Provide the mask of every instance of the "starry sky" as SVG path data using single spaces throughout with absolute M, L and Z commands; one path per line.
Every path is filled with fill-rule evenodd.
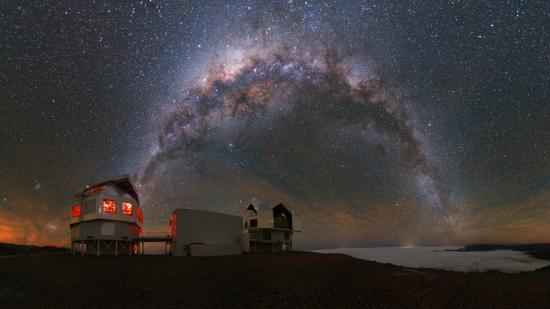
M 82 188 L 120 174 L 132 174 L 144 209 L 146 231 L 166 231 L 169 214 L 178 206 L 240 214 L 251 201 L 267 205 L 283 202 L 297 213 L 304 231 L 297 236 L 298 248 L 468 244 L 480 242 L 550 242 L 550 3 L 541 1 L 336 1 L 31 1 L 0 1 L 0 242 L 63 245 L 69 244 L 68 212 L 73 195 Z

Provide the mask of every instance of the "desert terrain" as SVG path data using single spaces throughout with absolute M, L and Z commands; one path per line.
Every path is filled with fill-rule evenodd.
M 158 256 L 110 257 L 56 255 L 5 257 L 0 259 L 0 302 L 3 308 L 166 308 L 170 307 L 187 308 L 254 308 L 258 307 L 315 308 L 319 307 L 332 308 L 486 308 L 490 307 L 507 308 L 549 308 L 550 301 L 550 268 L 544 268 L 533 272 L 514 274 L 506 274 L 497 272 L 477 273 L 464 273 L 425 269 L 412 269 L 362 260 L 339 254 L 294 253 L 287 255 L 214 257 L 180 257 Z

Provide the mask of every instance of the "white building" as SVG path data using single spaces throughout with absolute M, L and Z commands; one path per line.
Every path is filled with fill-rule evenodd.
M 242 223 L 242 218 L 238 216 L 208 211 L 192 209 L 175 209 L 170 218 L 169 227 L 171 238 L 170 251 L 172 255 L 181 256 L 206 256 L 237 255 L 242 254 L 241 245 Z
M 86 188 L 77 194 L 71 207 L 70 224 L 72 253 L 99 255 L 128 255 L 143 254 L 144 242 L 165 242 L 165 250 L 176 256 L 204 256 L 237 255 L 244 253 L 292 252 L 294 232 L 299 231 L 295 214 L 282 204 L 266 208 L 251 204 L 247 209 L 248 213 L 243 224 L 243 217 L 196 209 L 177 209 L 172 213 L 169 223 L 169 235 L 142 235 L 143 215 L 135 189 L 128 176 L 124 175 Z
M 280 203 L 273 207 L 260 206 L 259 204 L 250 204 L 247 209 L 247 216 L 245 217 L 242 244 L 244 252 L 253 253 L 267 253 L 288 252 L 292 251 L 293 245 L 294 232 L 299 232 L 297 218 L 287 207 Z
M 71 206 L 70 223 L 72 253 L 100 255 L 131 255 L 138 253 L 138 244 L 136 240 L 142 233 L 143 215 L 139 203 L 139 198 L 128 176 L 124 175 L 89 187 L 76 194 L 75 199 Z

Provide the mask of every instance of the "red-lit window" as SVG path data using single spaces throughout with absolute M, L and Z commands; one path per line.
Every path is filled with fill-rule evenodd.
M 80 216 L 80 204 L 74 204 L 76 205 L 72 205 L 71 210 L 71 217 L 76 217 Z
M 106 213 L 116 213 L 116 201 L 114 200 L 103 200 L 103 212 Z
M 133 207 L 132 203 L 128 202 L 122 202 L 122 213 L 128 215 L 132 215 L 133 211 Z
M 136 211 L 136 215 L 137 217 L 139 222 L 143 224 L 143 214 L 140 208 L 138 207 Z

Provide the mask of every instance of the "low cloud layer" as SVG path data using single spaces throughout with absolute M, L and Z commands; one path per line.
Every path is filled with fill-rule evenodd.
M 486 251 L 480 252 L 467 252 L 447 251 L 450 250 L 455 250 L 462 247 L 431 247 L 399 248 L 347 248 L 320 250 L 316 252 L 325 253 L 340 253 L 349 255 L 357 258 L 408 267 L 417 268 L 431 268 L 465 272 L 482 272 L 494 270 L 509 273 L 513 273 L 531 271 L 544 267 L 550 266 L 550 261 L 536 259 L 529 256 L 522 252 L 509 250 Z

